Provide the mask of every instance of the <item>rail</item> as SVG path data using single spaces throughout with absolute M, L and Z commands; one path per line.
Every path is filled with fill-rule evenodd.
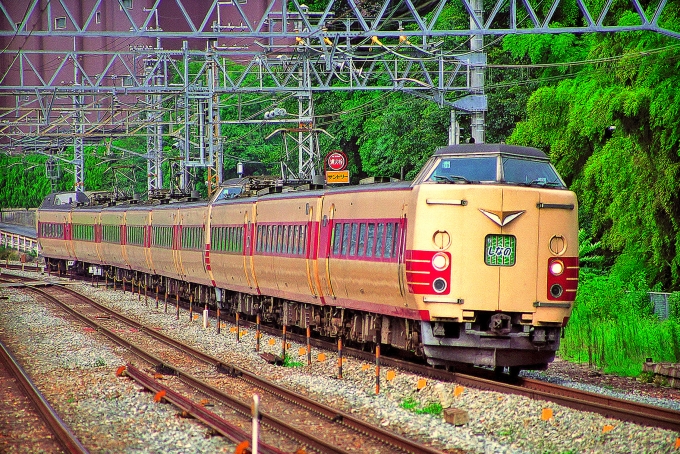
M 80 442 L 73 433 L 68 426 L 59 416 L 31 380 L 18 362 L 2 342 L 0 342 L 0 364 L 3 364 L 15 377 L 18 383 L 23 389 L 25 393 L 30 399 L 36 409 L 51 431 L 55 436 L 57 442 L 63 447 L 66 452 L 73 453 L 87 453 L 89 452 Z

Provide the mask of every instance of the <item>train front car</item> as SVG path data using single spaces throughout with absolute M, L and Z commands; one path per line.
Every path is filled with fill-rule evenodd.
M 560 341 L 561 331 L 571 312 L 578 281 L 578 250 L 577 203 L 575 194 L 567 189 L 544 153 L 537 149 L 499 144 L 468 144 L 440 148 L 419 174 L 413 184 L 415 202 L 408 213 L 410 234 L 405 255 L 405 269 L 408 287 L 424 315 L 421 327 L 422 344 L 429 363 L 439 365 L 462 363 L 499 368 L 509 367 L 512 374 L 524 369 L 543 369 L 553 360 Z

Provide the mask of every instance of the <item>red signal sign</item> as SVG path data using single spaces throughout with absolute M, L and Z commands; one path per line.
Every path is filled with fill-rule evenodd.
M 327 169 L 333 171 L 341 171 L 346 169 L 347 165 L 347 157 L 342 151 L 338 150 L 334 150 L 327 155 L 325 160 Z

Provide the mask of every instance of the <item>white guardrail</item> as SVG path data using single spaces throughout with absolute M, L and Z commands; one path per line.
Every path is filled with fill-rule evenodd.
M 4 246 L 4 247 L 18 250 L 20 252 L 32 252 L 37 255 L 39 251 L 38 243 L 37 239 L 15 233 L 8 232 L 0 229 L 0 246 Z

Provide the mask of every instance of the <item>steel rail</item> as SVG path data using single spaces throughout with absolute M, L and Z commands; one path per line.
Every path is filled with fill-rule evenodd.
M 101 305 L 72 289 L 59 285 L 52 286 L 84 301 L 108 315 L 131 325 L 141 332 L 211 365 L 217 370 L 239 375 L 244 380 L 259 388 L 318 414 L 333 422 L 356 430 L 403 451 L 416 454 L 441 454 L 441 451 L 428 447 L 360 420 L 347 413 L 342 412 L 285 389 L 244 369 L 224 363 L 218 359 L 192 348 Z M 250 408 L 249 404 L 243 403 L 162 361 L 121 338 L 117 335 L 63 303 L 44 289 L 30 287 L 26 289 L 39 293 L 63 307 L 70 313 L 106 336 L 119 345 L 128 349 L 152 364 L 163 366 L 172 370 L 181 378 L 188 380 L 190 384 L 205 393 L 221 400 L 228 399 L 233 409 L 249 414 Z M 305 432 L 295 428 L 272 416 L 261 413 L 261 422 L 271 427 L 296 436 L 298 440 L 322 452 L 341 453 L 345 451 L 321 439 L 312 436 Z
M 399 368 L 426 377 L 449 382 L 454 382 L 474 388 L 518 395 L 534 399 L 544 400 L 578 410 L 597 413 L 604 416 L 653 427 L 676 431 L 680 431 L 680 411 L 673 410 L 661 407 L 589 392 L 536 380 L 521 378 L 515 379 L 513 383 L 508 383 L 509 378 L 491 378 L 493 374 L 480 369 L 481 376 L 448 371 L 421 364 L 384 356 L 381 359 L 381 366 Z M 366 361 L 374 361 L 374 353 L 345 347 L 343 351 L 347 354 Z M 334 343 L 312 338 L 311 345 L 315 347 L 333 351 L 335 347 Z M 306 337 L 289 331 L 287 335 L 290 340 L 302 343 L 306 343 Z M 262 324 L 260 330 L 269 334 L 280 335 L 281 330 Z M 241 318 L 240 324 L 251 326 L 255 323 Z M 159 333 L 152 334 L 165 337 L 171 342 L 177 342 Z M 138 324 L 139 330 L 148 330 L 142 325 Z M 230 317 L 223 317 L 224 320 L 233 321 Z M 208 357 L 219 363 L 215 358 Z
M 195 403 L 173 390 L 161 384 L 153 378 L 139 370 L 131 364 L 127 364 L 125 371 L 126 375 L 133 379 L 152 392 L 157 393 L 164 392 L 163 398 L 170 402 L 177 407 L 192 415 L 217 431 L 227 438 L 238 443 L 251 440 L 250 434 L 236 426 L 229 423 L 204 407 Z M 266 454 L 283 454 L 283 451 L 263 443 L 259 443 L 259 452 Z
M 35 292 L 64 309 L 68 313 L 105 336 L 118 345 L 126 349 L 156 367 L 171 371 L 181 380 L 194 388 L 219 399 L 227 405 L 243 414 L 248 415 L 250 410 L 249 405 L 215 389 L 186 373 L 181 371 L 173 366 L 141 349 L 94 321 L 83 315 L 44 290 L 26 286 L 27 290 Z M 345 451 L 339 451 L 334 447 L 302 431 L 288 425 L 275 417 L 260 413 L 263 424 L 268 424 L 274 429 L 286 434 L 293 436 L 301 443 L 316 447 L 320 452 L 345 453 Z M 88 298 L 65 287 L 57 287 L 78 296 L 82 299 Z M 86 302 L 99 309 L 100 305 L 90 300 Z M 126 318 L 115 313 L 111 313 L 119 319 L 126 320 Z M 203 421 L 214 429 L 220 431 L 219 427 L 212 426 L 208 421 Z M 136 322 L 129 320 L 137 329 L 141 326 Z M 148 335 L 154 332 L 144 328 L 144 333 Z M 327 447 L 329 450 L 322 450 L 321 447 Z M 184 350 L 183 346 L 179 349 Z
M 380 356 L 381 366 L 399 368 L 426 377 L 443 381 L 452 382 L 474 388 L 524 396 L 535 400 L 540 399 L 578 410 L 597 413 L 604 416 L 644 425 L 676 431 L 680 431 L 680 411 L 581 390 L 532 379 L 522 378 L 493 378 L 493 372 L 480 369 L 480 376 L 436 369 L 431 366 L 384 356 Z M 374 353 L 351 348 L 343 347 L 343 353 L 370 362 L 375 360 Z M 315 347 L 334 351 L 335 343 L 312 338 L 310 342 Z M 307 337 L 288 331 L 287 335 L 288 339 L 304 344 Z M 278 329 L 261 325 L 260 330 L 271 334 L 281 333 Z M 252 325 L 252 322 L 243 319 L 239 322 L 245 325 Z
M 51 432 L 55 435 L 55 441 L 67 452 L 76 454 L 81 453 L 90 453 L 81 443 L 69 427 L 60 417 L 32 381 L 28 375 L 4 343 L 0 342 L 0 362 L 4 364 L 6 369 L 10 371 L 31 401 Z

